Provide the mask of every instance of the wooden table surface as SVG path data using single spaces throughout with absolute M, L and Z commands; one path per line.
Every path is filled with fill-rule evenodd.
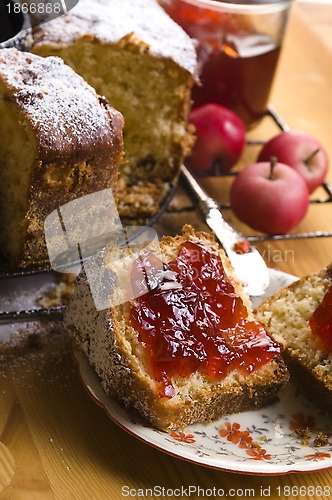
M 248 475 L 220 471 L 189 463 L 161 452 L 132 437 L 110 420 L 101 408 L 92 401 L 81 385 L 70 352 L 70 342 L 60 325 L 54 322 L 54 328 L 45 328 L 37 324 L 32 326 L 33 331 L 28 334 L 21 332 L 23 325 L 14 325 L 9 331 L 21 333 L 17 341 L 3 344 L 0 351 L 0 499 L 13 500 L 36 500 L 60 499 L 101 500 L 122 498 L 123 486 L 135 489 L 138 497 L 140 488 L 151 488 L 158 485 L 170 490 L 191 485 L 207 488 L 222 488 L 227 492 L 236 487 L 253 492 L 258 499 L 262 488 L 270 498 L 329 498 L 309 489 L 305 495 L 296 492 L 296 487 L 332 486 L 332 469 L 313 473 L 274 476 Z M 305 130 L 321 140 L 332 159 L 331 125 L 332 121 L 332 4 L 316 5 L 300 4 L 294 5 L 289 24 L 286 39 L 272 95 L 271 101 L 290 127 Z M 332 237 L 279 241 L 267 241 L 258 245 L 269 266 L 300 276 L 317 270 L 332 261 Z M 175 234 L 185 222 L 190 222 L 198 228 L 206 228 L 180 188 L 168 210 L 156 226 L 160 234 Z M 295 231 L 302 232 L 331 231 L 332 203 L 313 203 L 307 216 Z M 204 187 L 221 203 L 226 203 L 230 179 L 203 179 Z M 279 130 L 269 117 L 262 124 L 248 134 L 251 139 L 267 139 Z M 237 222 L 230 210 L 225 208 L 225 216 L 247 234 L 253 234 L 250 230 Z M 257 149 L 251 145 L 244 154 L 240 166 L 254 158 Z M 313 198 L 325 199 L 325 192 L 318 189 Z M 281 486 L 282 495 L 278 494 L 277 486 Z

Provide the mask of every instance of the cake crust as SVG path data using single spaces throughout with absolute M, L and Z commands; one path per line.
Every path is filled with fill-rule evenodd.
M 197 80 L 197 59 L 194 41 L 166 13 L 156 0 L 82 0 L 65 15 L 37 27 L 33 32 L 32 52 L 45 56 L 58 55 L 102 95 L 106 96 L 110 103 L 124 115 L 124 158 L 119 171 L 119 213 L 126 223 L 141 223 L 154 217 L 164 203 L 166 195 L 170 192 L 170 185 L 175 183 L 185 157 L 189 155 L 195 139 L 193 126 L 188 123 L 191 101 L 191 88 Z
M 90 193 L 109 188 L 115 193 L 119 166 L 123 155 L 122 131 L 123 125 L 123 116 L 110 106 L 106 99 L 99 94 L 58 57 L 43 58 L 34 54 L 24 53 L 13 48 L 0 50 L 0 103 L 7 121 L 11 115 L 12 149 L 7 144 L 3 145 L 0 174 L 3 188 L 0 206 L 1 218 L 6 226 L 2 233 L 1 262 L 0 267 L 13 269 L 35 265 L 44 265 L 48 260 L 44 231 L 44 221 L 49 214 L 66 203 Z M 4 144 L 7 131 L 5 119 L 0 131 Z M 17 241 L 7 245 L 16 230 L 18 234 Z M 20 207 L 20 215 L 15 213 L 15 204 Z M 15 144 L 15 129 L 17 135 Z
M 118 132 L 122 130 L 123 119 L 120 113 L 111 107 L 105 98 L 97 95 L 95 91 L 78 75 L 73 71 L 58 57 L 41 58 L 33 54 L 23 53 L 15 49 L 5 49 L 0 51 L 0 78 L 6 88 L 6 92 L 2 99 L 15 103 L 22 111 L 38 138 L 38 153 L 40 161 L 50 163 L 58 163 L 71 161 L 78 162 L 93 156 L 101 161 L 109 158 L 110 147 L 114 149 L 111 159 L 117 156 L 116 146 L 119 141 Z
M 175 389 L 175 396 L 171 398 L 161 397 L 157 394 L 156 382 L 146 370 L 143 362 L 144 356 L 141 345 L 137 340 L 138 333 L 129 325 L 129 312 L 128 303 L 100 311 L 96 311 L 86 276 L 82 273 L 78 278 L 73 299 L 66 312 L 64 324 L 99 376 L 103 387 L 107 394 L 120 400 L 126 407 L 137 410 L 147 421 L 157 428 L 164 430 L 182 429 L 189 424 L 197 422 L 209 422 L 227 414 L 254 409 L 265 405 L 275 398 L 280 388 L 287 382 L 289 375 L 285 365 L 280 356 L 246 376 L 238 372 L 231 372 L 221 381 L 212 380 L 197 372 L 184 379 L 178 376 L 172 378 Z M 185 226 L 182 236 L 164 238 L 161 244 L 163 259 L 166 263 L 173 258 L 182 242 L 189 240 L 203 242 L 214 248 L 218 247 L 212 236 L 206 233 L 197 233 L 189 226 Z M 231 272 L 231 266 L 222 251 L 223 264 L 234 287 L 249 307 L 249 300 L 243 293 L 242 284 L 238 282 Z M 101 257 L 107 260 L 107 253 Z

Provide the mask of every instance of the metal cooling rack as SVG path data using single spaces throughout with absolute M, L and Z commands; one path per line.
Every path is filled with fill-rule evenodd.
M 5 323 L 24 322 L 38 320 L 42 318 L 48 320 L 60 319 L 64 313 L 65 306 L 58 306 L 49 308 L 39 307 L 25 310 L 13 311 L 6 311 L 0 312 L 0 322 Z M 332 237 L 332 231 L 316 231 L 312 232 L 308 232 L 284 234 L 250 235 L 245 237 L 251 242 L 256 242 L 300 239 Z M 53 272 L 49 267 L 46 266 L 41 268 L 26 270 L 13 273 L 0 273 L 0 282 L 7 279 L 31 277 Z M 267 112 L 267 116 L 269 116 L 282 131 L 287 131 L 291 129 L 276 110 L 271 105 Z M 309 204 L 323 204 L 332 202 L 332 185 L 326 181 L 321 185 L 326 195 L 323 199 L 311 199 Z M 259 145 L 264 144 L 264 141 L 256 141 L 248 140 L 247 145 Z M 221 209 L 232 209 L 229 203 L 219 205 Z M 237 172 L 227 172 L 224 176 L 234 176 Z
M 283 234 L 275 234 L 253 235 L 247 236 L 248 241 L 253 243 L 258 242 L 269 241 L 292 240 L 332 237 L 332 231 L 314 231 L 312 232 L 302 232 Z M 327 181 L 324 181 L 321 187 L 325 193 L 325 198 L 310 199 L 310 205 L 318 205 L 332 202 L 332 184 Z M 274 122 L 278 126 L 281 131 L 287 131 L 292 130 L 283 119 L 273 106 L 269 106 L 267 114 Z M 259 145 L 263 145 L 265 141 L 253 140 L 248 140 L 247 145 L 251 146 Z M 223 210 L 231 209 L 231 205 L 228 203 L 222 203 L 218 206 Z M 224 176 L 236 176 L 238 172 L 226 172 Z

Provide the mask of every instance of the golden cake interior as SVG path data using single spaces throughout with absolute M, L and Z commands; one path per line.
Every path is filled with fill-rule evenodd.
M 191 89 L 197 78 L 197 58 L 194 42 L 166 13 L 155 0 L 85 0 L 80 0 L 79 4 L 65 15 L 35 28 L 33 32 L 32 52 L 42 56 L 56 55 L 60 57 L 89 83 L 100 95 L 105 96 L 113 107 L 121 112 L 124 117 L 124 160 L 120 168 L 118 190 L 119 211 L 121 216 L 143 221 L 156 214 L 178 175 L 185 156 L 189 154 L 194 141 L 193 127 L 188 124 L 188 116 L 191 104 Z
M 281 292 L 272 300 L 268 300 L 259 307 L 257 311 L 257 316 L 260 321 L 267 325 L 276 340 L 282 343 L 285 347 L 287 352 L 302 365 L 322 379 L 328 386 L 332 387 L 332 355 L 324 352 L 318 338 L 313 335 L 309 323 L 310 318 L 322 300 L 328 288 L 331 284 L 330 275 L 324 271 L 303 279 L 299 282 L 296 282 L 287 289 Z
M 1 143 L 0 166 L 0 218 L 2 227 L 0 233 L 0 245 L 3 264 L 10 257 L 10 264 L 19 258 L 26 232 L 27 224 L 25 217 L 28 205 L 32 169 L 37 153 L 37 141 L 23 113 L 9 97 L 5 86 L 0 79 L 0 114 L 2 118 L 0 122 L 0 137 Z
M 169 60 L 166 76 L 164 60 L 153 57 L 140 46 L 123 40 L 117 44 L 105 45 L 84 39 L 80 39 L 70 46 L 53 48 L 47 45 L 38 45 L 33 49 L 41 55 L 58 55 L 88 82 L 93 86 L 100 95 L 105 95 L 114 107 L 122 112 L 125 118 L 124 136 L 125 156 L 125 163 L 122 168 L 122 175 L 135 176 L 136 180 L 155 177 L 170 181 L 177 165 L 173 164 L 174 159 L 181 155 L 183 148 L 188 152 L 193 139 L 188 134 L 185 118 L 188 112 L 189 100 L 185 97 L 188 93 L 188 75 L 173 62 Z M 179 114 L 183 115 L 183 122 L 179 123 Z M 184 109 L 178 109 L 181 102 Z M 135 170 L 131 169 L 134 164 Z

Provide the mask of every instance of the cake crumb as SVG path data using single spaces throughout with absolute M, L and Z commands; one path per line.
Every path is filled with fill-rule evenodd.
M 309 441 L 310 438 L 312 434 L 308 427 L 304 428 L 301 427 L 295 430 L 296 435 L 300 438 L 300 443 L 305 446 L 306 445 L 308 445 Z
M 260 449 L 261 447 L 262 446 L 258 443 L 253 441 L 253 442 L 248 445 L 248 448 L 255 449 Z
M 319 432 L 314 440 L 314 445 L 315 447 L 319 447 L 327 445 L 329 442 L 328 436 L 325 434 L 321 432 Z

